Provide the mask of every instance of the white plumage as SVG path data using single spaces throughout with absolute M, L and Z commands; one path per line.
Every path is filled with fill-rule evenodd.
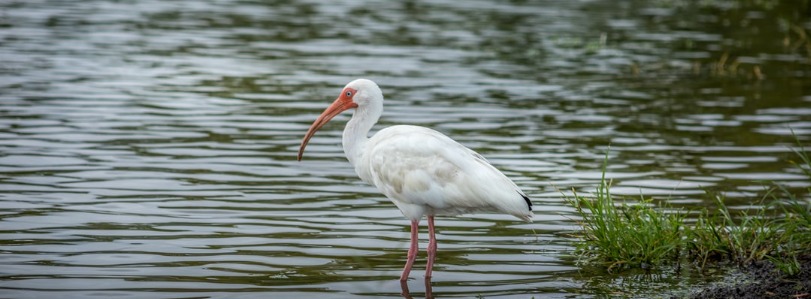
M 485 160 L 482 156 L 434 130 L 417 126 L 399 125 L 386 128 L 375 134 L 369 141 L 366 147 L 369 154 L 363 155 L 360 166 L 369 168 L 369 177 L 360 177 L 365 181 L 372 184 L 393 201 L 408 219 L 420 219 L 424 215 L 456 215 L 475 212 L 501 212 L 513 215 L 524 220 L 529 220 L 532 214 L 522 192 L 515 184 Z
M 314 133 L 336 115 L 343 111 L 355 108 L 354 116 L 348 122 L 343 134 L 343 147 L 348 159 L 362 180 L 375 186 L 390 199 L 411 222 L 411 244 L 406 265 L 400 279 L 406 280 L 416 256 L 418 222 L 424 215 L 428 217 L 429 230 L 428 263 L 426 269 L 426 278 L 430 278 L 436 250 L 434 215 L 455 215 L 477 212 L 497 212 L 510 214 L 528 222 L 533 215 L 530 200 L 515 184 L 480 155 L 439 132 L 428 128 L 408 125 L 400 125 L 384 128 L 368 139 L 369 132 L 382 113 L 383 95 L 376 83 L 365 79 L 358 79 L 346 85 L 337 99 L 315 121 L 303 139 L 298 155 L 300 161 L 307 144 Z

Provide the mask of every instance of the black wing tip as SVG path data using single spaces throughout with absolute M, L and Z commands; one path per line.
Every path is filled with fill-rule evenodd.
M 520 192 L 518 192 L 521 197 L 522 195 L 522 197 L 527 204 L 529 211 L 532 211 L 532 206 L 533 206 L 530 199 L 524 194 Z

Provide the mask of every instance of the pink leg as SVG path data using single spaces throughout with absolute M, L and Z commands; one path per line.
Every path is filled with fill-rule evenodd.
M 432 216 L 427 216 L 428 220 L 429 234 L 429 243 L 427 249 L 427 253 L 428 253 L 426 269 L 425 278 L 430 279 L 432 275 L 432 270 L 435 258 L 436 258 L 437 246 L 437 241 L 435 236 L 434 221 L 434 216 L 430 215 Z
M 411 220 L 411 241 L 410 246 L 407 257 L 407 260 L 400 278 L 401 281 L 405 281 L 407 280 L 416 257 L 418 250 L 418 226 L 419 220 Z
M 404 298 L 409 299 L 413 299 L 413 298 L 410 293 L 408 285 L 408 283 L 406 280 L 402 280 L 400 281 L 401 289 L 401 294 Z

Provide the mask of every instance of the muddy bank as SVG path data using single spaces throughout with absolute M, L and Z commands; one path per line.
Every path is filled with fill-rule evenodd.
M 811 299 L 811 254 L 800 259 L 800 272 L 795 276 L 790 277 L 782 274 L 771 262 L 767 261 L 756 262 L 742 268 L 743 275 L 739 282 L 729 283 L 724 283 L 704 288 L 689 295 L 688 298 L 702 299 L 719 298 L 784 298 Z

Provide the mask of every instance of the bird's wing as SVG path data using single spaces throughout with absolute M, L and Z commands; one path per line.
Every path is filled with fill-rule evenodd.
M 390 198 L 402 209 L 405 204 L 424 208 L 427 214 L 457 214 L 482 211 L 505 212 L 526 220 L 532 215 L 531 203 L 524 193 L 508 178 L 485 160 L 482 156 L 458 143 L 441 133 L 427 128 L 415 126 L 393 126 L 380 131 L 371 138 L 364 157 L 369 173 L 369 178 L 378 189 Z

